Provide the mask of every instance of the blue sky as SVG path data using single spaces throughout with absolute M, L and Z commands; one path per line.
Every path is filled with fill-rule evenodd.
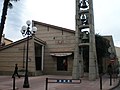
M 22 26 L 25 25 L 27 20 L 34 20 L 46 23 L 51 24 L 62 27 L 75 30 L 75 0 L 21 0 L 17 3 L 13 2 L 14 7 L 12 8 L 14 9 L 10 9 L 9 8 L 7 17 L 4 31 L 5 35 L 5 37 L 14 41 L 18 40 L 22 38 L 23 38 L 20 32 Z M 119 38 L 120 21 L 119 16 L 120 18 L 120 5 L 119 7 L 120 0 L 93 0 L 94 10 L 94 19 L 95 29 L 95 33 L 99 33 L 101 35 L 112 35 L 113 37 L 114 43 L 115 45 L 120 47 L 120 36 Z M 3 0 L 0 0 L 0 15 L 2 8 Z

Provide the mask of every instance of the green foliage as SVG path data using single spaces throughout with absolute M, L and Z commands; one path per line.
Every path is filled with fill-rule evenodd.
M 105 57 L 109 57 L 110 53 L 108 51 L 109 46 L 110 48 L 109 40 L 97 34 L 95 36 L 96 48 L 97 60 L 99 69 L 99 73 L 102 73 L 103 69 L 103 65 L 102 67 L 103 63 L 102 65 L 103 61 L 104 56 Z M 88 70 L 89 64 L 89 47 L 87 46 L 83 46 L 81 50 L 83 53 L 84 66 L 85 65 L 84 71 L 86 72 L 90 71 Z
M 95 35 L 96 47 L 97 59 L 98 63 L 99 73 L 103 73 L 103 58 L 105 57 L 109 57 L 110 53 L 108 51 L 109 46 L 110 48 L 110 44 L 109 40 L 97 34 Z
M 95 36 L 96 46 L 97 58 L 101 58 L 109 56 L 110 52 L 109 54 L 108 49 L 110 46 L 109 40 L 97 34 Z

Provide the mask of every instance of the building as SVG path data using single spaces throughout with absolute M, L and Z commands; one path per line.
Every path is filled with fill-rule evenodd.
M 75 42 L 75 31 L 73 30 L 68 29 L 52 25 L 36 21 L 32 21 L 34 27 L 35 25 L 38 29 L 38 30 L 35 35 L 29 38 L 29 61 L 28 59 L 29 66 L 28 70 L 30 75 L 38 75 L 45 74 L 64 75 L 72 75 L 73 65 L 74 56 Z M 19 71 L 22 75 L 25 69 L 26 53 L 26 38 L 20 40 L 4 46 L 1 48 L 0 49 L 0 75 L 12 75 L 16 62 L 18 65 Z
M 5 39 L 5 34 L 3 34 L 2 37 L 1 42 L 1 46 L 7 45 L 12 43 L 13 41 L 6 38 Z
M 33 25 L 37 27 L 38 28 L 38 32 L 36 33 L 36 37 L 37 37 L 43 40 L 44 41 L 46 41 L 45 51 L 44 62 L 44 73 L 47 74 L 63 74 L 67 75 L 72 73 L 73 56 L 75 41 L 74 39 L 75 33 L 73 30 L 68 29 L 52 25 L 39 22 L 35 21 L 33 21 Z
M 75 32 L 72 30 L 52 25 L 39 22 L 35 21 L 33 21 L 33 25 L 35 25 L 38 29 L 38 30 L 35 36 L 31 37 L 29 41 L 29 59 L 30 57 L 29 64 L 29 70 L 30 74 L 34 75 L 38 75 L 42 73 L 47 74 L 59 74 L 70 75 L 72 72 L 72 65 L 73 59 L 74 45 L 75 41 L 74 38 Z M 5 46 L 0 49 L 0 58 L 1 56 L 0 63 L 0 74 L 12 74 L 15 65 L 17 62 L 20 71 L 24 70 L 25 57 L 26 39 L 23 39 Z
M 25 54 L 26 50 L 26 39 L 27 41 L 26 37 L 25 39 L 20 40 L 16 42 L 12 43 L 2 47 L 1 49 L 0 47 L 0 58 L 1 56 L 0 63 L 0 74 L 3 75 L 8 75 L 6 74 L 12 75 L 12 72 L 13 74 L 15 64 L 17 63 L 20 71 L 26 70 L 25 69 L 25 63 L 26 59 L 25 61 L 26 53 Z M 29 40 L 29 69 L 30 67 L 29 71 L 31 75 L 35 75 L 37 73 L 41 73 L 42 67 L 43 69 L 43 66 L 41 62 L 43 59 L 43 55 L 44 45 L 47 44 L 43 41 L 35 37 L 30 37 Z M 39 66 L 34 64 L 40 64 Z M 38 60 L 38 57 L 40 61 L 36 61 Z M 35 71 L 37 70 L 40 71 L 40 72 Z

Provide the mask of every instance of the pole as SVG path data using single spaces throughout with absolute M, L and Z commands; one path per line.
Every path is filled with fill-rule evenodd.
M 110 72 L 110 87 L 112 84 L 112 74 Z
M 102 74 L 100 74 L 100 90 L 102 90 Z
M 49 90 L 47 89 L 48 87 L 48 78 L 46 78 L 46 85 L 45 90 Z
M 23 88 L 29 88 L 28 73 L 28 55 L 29 43 L 29 36 L 28 34 L 27 41 L 27 48 L 26 52 L 27 50 L 26 55 L 26 65 L 25 76 Z
M 13 76 L 13 90 L 15 90 L 15 76 Z

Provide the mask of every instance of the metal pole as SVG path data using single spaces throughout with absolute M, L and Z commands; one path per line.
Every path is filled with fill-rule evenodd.
M 46 85 L 45 90 L 49 90 L 47 89 L 48 87 L 48 78 L 46 78 Z
M 112 74 L 110 72 L 110 87 L 112 84 Z
M 15 76 L 13 76 L 13 90 L 15 90 Z
M 100 75 L 100 90 L 102 90 L 102 75 Z
M 28 55 L 29 43 L 29 36 L 28 34 L 27 41 L 27 46 L 26 59 L 26 65 L 25 76 L 23 88 L 29 88 L 28 73 Z M 28 27 L 28 29 L 29 29 L 29 28 Z

